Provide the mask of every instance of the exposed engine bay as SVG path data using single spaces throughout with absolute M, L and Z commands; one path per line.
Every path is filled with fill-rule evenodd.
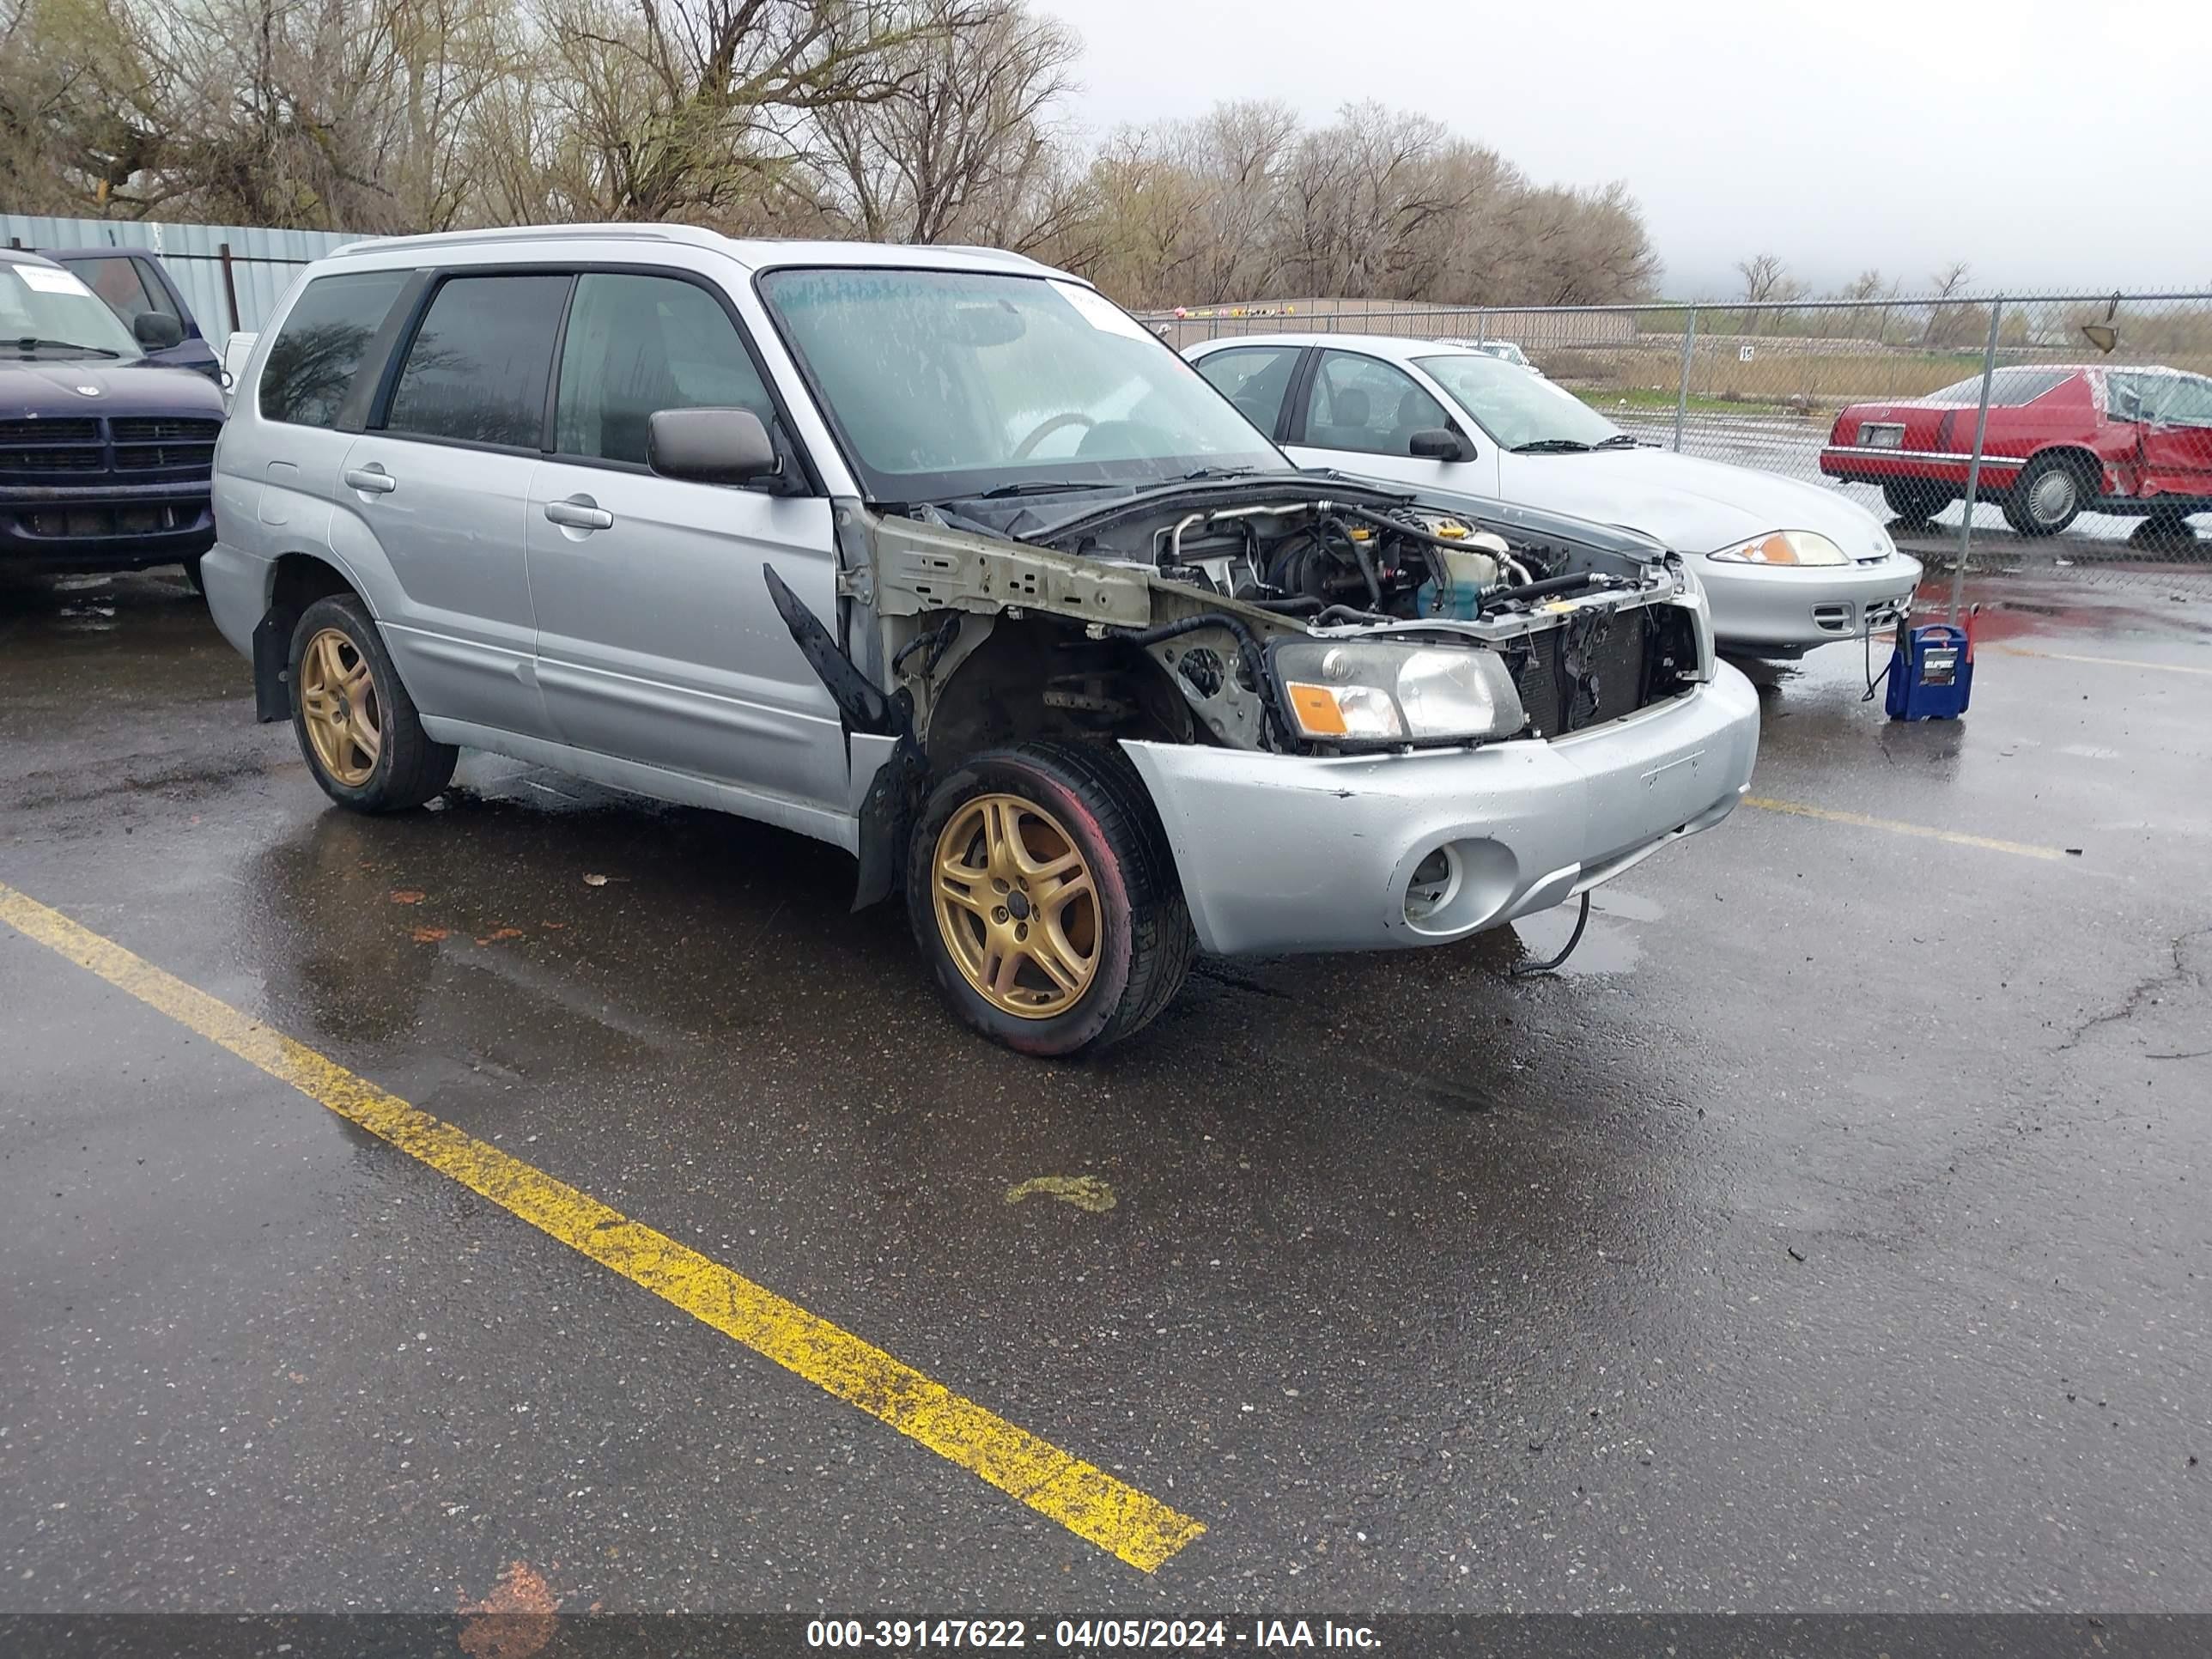
M 1273 474 L 1152 488 L 1091 506 L 1080 499 L 975 501 L 880 514 L 855 501 L 837 507 L 846 640 L 861 673 L 910 708 L 914 732 L 933 757 L 1037 733 L 1131 736 L 1301 754 L 1403 750 L 1564 735 L 1686 690 L 1713 672 L 1709 644 L 1693 620 L 1704 600 L 1676 557 L 1643 538 L 1517 507 L 1469 501 L 1465 511 L 1338 476 Z

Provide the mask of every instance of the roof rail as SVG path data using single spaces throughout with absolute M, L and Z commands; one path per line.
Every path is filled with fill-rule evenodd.
M 468 247 L 490 243 L 586 240 L 638 240 L 685 243 L 704 246 L 722 246 L 727 240 L 717 233 L 689 225 L 632 223 L 593 223 L 590 224 L 519 226 L 359 240 L 339 246 L 325 257 L 333 258 L 365 251 L 407 251 L 450 246 Z

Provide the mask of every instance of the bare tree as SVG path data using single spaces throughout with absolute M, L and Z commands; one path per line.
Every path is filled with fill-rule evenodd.
M 1065 113 L 1079 51 L 1073 33 L 1018 0 L 0 0 L 0 172 L 18 209 L 389 232 L 575 219 L 684 219 L 732 232 L 994 242 L 1081 270 L 1130 302 L 1210 304 L 1328 295 L 1490 304 L 1598 302 L 1644 296 L 1658 270 L 1639 213 L 1624 187 L 1535 186 L 1495 151 L 1459 138 L 1433 118 L 1367 102 L 1310 130 L 1282 103 L 1227 103 L 1191 119 L 1088 140 Z
M 1280 251 L 1275 230 L 1282 179 L 1300 125 L 1294 111 L 1280 102 L 1247 101 L 1220 104 L 1206 116 L 1180 125 L 1169 135 L 1164 146 L 1179 167 L 1200 187 L 1200 218 L 1189 300 L 1209 304 L 1270 295 L 1278 273 Z
M 686 217 L 744 227 L 744 216 L 791 187 L 801 169 L 793 131 L 845 105 L 885 100 L 897 93 L 905 69 L 898 54 L 960 20 L 955 15 L 915 13 L 886 0 L 551 0 L 543 22 L 552 58 L 565 75 L 566 139 L 582 170 L 576 186 L 603 217 L 648 221 Z
M 1971 274 L 1971 264 L 1963 260 L 1954 260 L 1930 276 L 1931 295 L 1937 300 L 1950 300 L 1958 296 L 1966 287 Z
M 867 240 L 927 243 L 967 236 L 966 226 L 987 203 L 1021 194 L 1053 161 L 1050 122 L 1054 106 L 1069 91 L 1080 41 L 1057 21 L 1032 15 L 1018 0 L 993 0 L 965 12 L 945 15 L 940 27 L 885 48 L 884 70 L 892 82 L 884 96 L 832 102 L 814 113 L 810 136 L 825 166 L 824 206 Z
M 1804 286 L 1790 275 L 1786 264 L 1775 254 L 1763 252 L 1738 262 L 1735 267 L 1743 281 L 1742 300 L 1750 304 L 1785 301 L 1802 296 Z
M 1923 336 L 1923 344 L 1946 347 L 1955 346 L 1972 337 L 1975 331 L 1974 308 L 1954 303 L 1965 291 L 1972 272 L 1969 262 L 1954 259 L 1930 276 L 1931 301 Z

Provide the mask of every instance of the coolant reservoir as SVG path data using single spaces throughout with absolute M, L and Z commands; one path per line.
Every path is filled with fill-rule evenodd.
M 1499 571 L 1498 557 L 1481 544 L 1486 541 L 1496 541 L 1498 554 L 1506 550 L 1503 540 L 1480 532 L 1468 537 L 1466 545 L 1432 550 L 1446 580 L 1442 585 L 1434 576 L 1420 586 L 1415 598 L 1420 615 L 1472 621 L 1479 612 L 1480 593 L 1498 582 Z

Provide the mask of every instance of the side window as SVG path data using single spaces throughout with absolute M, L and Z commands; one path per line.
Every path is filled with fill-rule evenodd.
M 2153 403 L 2147 377 L 2130 373 L 2107 371 L 2106 377 L 2106 415 L 2115 422 L 2135 422 L 2150 419 Z
M 1354 352 L 1324 351 L 1309 395 L 1304 443 L 1311 447 L 1401 456 L 1408 454 L 1411 436 L 1417 431 L 1446 427 L 1449 423 L 1442 404 L 1399 368 Z
M 321 276 L 311 280 L 286 316 L 263 366 L 258 395 L 258 408 L 264 419 L 328 428 L 334 427 L 362 357 L 397 297 L 413 276 L 411 270 L 388 270 Z
M 2197 428 L 2212 426 L 2212 380 L 2191 375 L 2159 376 L 2148 417 L 2161 424 Z
M 556 447 L 562 454 L 644 465 L 648 420 L 659 410 L 693 407 L 744 407 L 773 427 L 773 404 L 735 326 L 714 295 L 690 282 L 654 275 L 590 273 L 580 276 L 562 354 L 556 409 Z
M 384 426 L 393 434 L 533 449 L 540 445 L 554 342 L 573 280 L 564 273 L 452 277 L 440 285 L 405 354 Z
M 149 289 L 133 258 L 119 255 L 67 261 L 67 266 L 128 325 L 134 323 L 138 316 L 154 312 L 171 311 L 161 300 L 158 288 Z
M 155 312 L 177 318 L 181 324 L 184 319 L 177 304 L 173 301 L 159 275 L 143 259 L 134 259 L 132 263 L 137 270 L 144 297 L 149 308 Z
M 1227 396 L 1255 426 L 1272 437 L 1301 349 L 1291 346 L 1235 348 L 1207 355 L 1195 364 L 1202 376 Z

